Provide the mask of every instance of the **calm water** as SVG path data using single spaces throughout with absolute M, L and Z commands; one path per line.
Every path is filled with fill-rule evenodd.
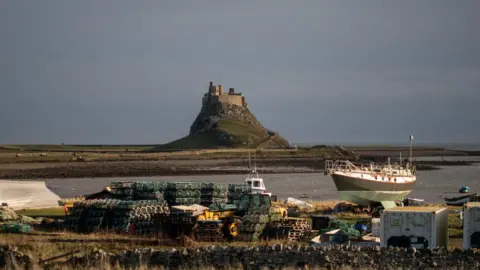
M 420 171 L 417 175 L 417 183 L 415 188 L 409 196 L 413 197 L 423 198 L 427 201 L 432 202 L 442 202 L 444 192 L 457 192 L 461 185 L 466 185 L 470 187 L 472 191 L 480 191 L 480 166 L 477 164 L 470 166 L 455 166 L 445 167 L 437 171 Z M 326 176 L 322 173 L 300 173 L 296 174 L 278 174 L 262 175 L 267 187 L 267 191 L 272 192 L 282 198 L 293 197 L 297 198 L 303 194 L 310 195 L 312 200 L 335 200 L 339 199 L 336 189 L 330 177 Z M 199 181 L 223 183 L 242 183 L 244 179 L 245 175 L 213 175 L 211 176 L 185 176 L 163 177 L 136 177 L 81 179 L 54 179 L 46 180 L 47 187 L 57 194 L 61 197 L 68 197 L 86 194 L 96 192 L 101 190 L 112 181 L 130 181 L 134 180 L 155 181 Z

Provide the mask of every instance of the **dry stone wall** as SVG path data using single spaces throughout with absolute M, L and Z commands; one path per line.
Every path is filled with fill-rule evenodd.
M 157 250 L 150 248 L 124 251 L 119 255 L 114 255 L 98 250 L 87 253 L 84 257 L 71 258 L 64 263 L 71 267 L 90 267 L 103 268 L 106 264 L 115 265 L 121 265 L 126 268 L 151 267 L 164 267 L 168 269 L 196 269 L 210 267 L 225 269 L 269 269 L 294 268 L 307 266 L 311 269 L 460 269 L 478 269 L 480 265 L 480 252 L 476 250 L 465 250 L 457 249 L 451 250 L 439 249 L 419 251 L 413 248 L 395 248 L 334 246 L 317 248 L 305 245 L 279 245 L 251 247 L 219 246 L 208 246 L 200 248 L 184 248 L 164 250 Z M 14 250 L 0 247 L 0 267 L 4 267 L 9 260 L 17 260 L 18 265 L 28 265 L 32 263 L 32 259 Z

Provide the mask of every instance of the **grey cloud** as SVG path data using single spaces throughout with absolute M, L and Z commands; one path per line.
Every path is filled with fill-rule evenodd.
M 289 1 L 245 1 L 228 3 L 221 1 L 89 1 L 27 1 L 11 0 L 2 2 L 0 10 L 0 120 L 2 124 L 1 143 L 163 143 L 186 134 L 190 125 L 200 108 L 200 99 L 210 80 L 244 91 L 253 113 L 267 126 L 279 131 L 293 142 L 373 141 L 403 141 L 410 133 L 419 134 L 418 139 L 426 141 L 477 141 L 480 134 L 477 105 L 480 101 L 480 55 L 478 51 L 480 45 L 478 1 L 304 1 L 297 3 Z

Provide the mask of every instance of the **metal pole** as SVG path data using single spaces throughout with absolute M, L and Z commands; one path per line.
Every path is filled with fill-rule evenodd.
M 412 156 L 413 139 L 413 135 L 410 135 L 410 163 L 411 165 L 413 161 Z

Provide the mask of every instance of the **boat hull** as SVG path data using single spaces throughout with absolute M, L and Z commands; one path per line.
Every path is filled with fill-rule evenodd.
M 470 194 L 456 197 L 450 198 L 444 198 L 445 203 L 450 206 L 461 206 L 468 202 L 473 201 L 477 195 L 476 193 L 474 194 Z
M 338 191 L 341 199 L 360 205 L 369 205 L 388 201 L 390 202 L 402 199 L 408 195 L 413 189 L 415 182 L 399 183 L 385 182 L 361 179 L 344 175 L 336 174 L 332 174 L 332 177 Z

